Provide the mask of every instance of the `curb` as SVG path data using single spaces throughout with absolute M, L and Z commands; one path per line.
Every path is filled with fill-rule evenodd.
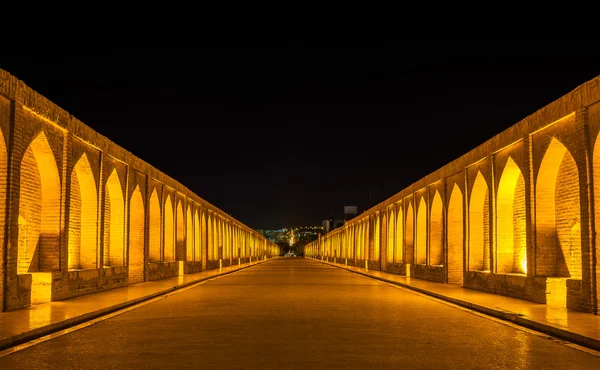
M 376 276 L 360 271 L 356 271 L 324 261 L 313 259 L 312 260 L 353 273 L 391 284 L 396 285 L 434 297 L 457 305 L 507 321 L 511 322 L 520 326 L 535 330 L 597 351 L 600 351 L 600 340 L 575 333 L 569 331 L 552 325 L 539 322 L 526 317 L 526 316 L 499 308 L 495 308 L 459 299 L 430 291 L 399 282 Z
M 17 345 L 25 343 L 67 328 L 72 327 L 93 319 L 109 314 L 168 293 L 191 285 L 217 277 L 223 276 L 262 264 L 270 260 L 264 260 L 248 266 L 242 266 L 236 269 L 211 276 L 205 277 L 190 281 L 137 298 L 98 310 L 82 314 L 65 320 L 50 324 L 2 339 L 0 339 L 0 351 L 8 349 Z

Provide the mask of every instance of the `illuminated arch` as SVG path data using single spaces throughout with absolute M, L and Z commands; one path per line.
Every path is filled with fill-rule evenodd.
M 448 207 L 447 233 L 448 237 L 448 264 L 447 268 L 448 274 L 448 283 L 459 284 L 463 284 L 463 238 L 464 240 L 463 231 L 464 222 L 463 217 L 463 195 L 459 187 L 455 184 L 452 190 Z
M 406 216 L 405 235 L 405 248 L 404 252 L 405 254 L 404 259 L 405 263 L 414 263 L 414 210 L 411 202 L 408 204 Z
M 498 273 L 527 273 L 526 239 L 525 192 L 524 179 L 520 170 L 516 163 L 509 157 L 502 173 L 498 187 L 497 200 L 497 237 L 496 268 Z
M 395 219 L 395 214 L 393 208 L 389 214 L 387 232 L 387 236 L 386 255 L 387 263 L 391 263 L 394 262 L 394 251 L 395 245 L 394 241 Z
M 489 197 L 488 186 L 480 171 L 478 172 L 471 192 L 469 207 L 469 271 L 490 271 L 489 237 Z
M 7 154 L 5 141 L 4 136 L 0 128 L 0 194 L 6 195 L 6 183 L 7 165 L 8 167 L 7 158 Z M 5 217 L 0 217 L 0 241 L 0 245 L 4 245 Z M 0 212 L 4 215 L 6 211 L 6 196 L 0 196 Z M 0 296 L 0 306 L 3 302 L 2 296 Z M 4 279 L 1 275 L 0 279 Z
M 427 206 L 425 202 L 424 197 L 421 197 L 417 211 L 417 224 L 416 229 L 417 233 L 416 247 L 416 264 L 427 264 Z
M 60 179 L 54 155 L 44 132 L 40 132 L 27 148 L 21 162 L 20 171 L 19 213 L 18 234 L 18 273 L 23 274 L 31 272 L 51 271 L 59 268 L 60 230 Z
M 88 160 L 86 154 L 83 154 L 73 169 L 71 176 L 70 205 L 69 214 L 68 269 L 93 269 L 97 268 L 97 221 L 98 216 L 97 199 L 97 189 L 95 180 Z
M 173 262 L 175 259 L 174 226 L 174 215 L 173 208 L 170 196 L 168 194 L 165 202 L 164 223 L 164 262 Z
M 350 259 L 354 259 L 356 254 L 355 250 L 356 246 L 355 225 L 354 224 L 350 226 L 350 233 L 349 244 L 350 242 L 349 249 L 349 257 Z
M 221 238 L 220 221 L 216 216 L 213 220 L 214 228 L 214 233 L 213 237 L 214 241 L 213 248 L 214 246 L 214 252 L 213 250 L 215 260 L 218 260 L 221 256 L 219 252 L 220 250 L 221 244 Z
M 105 222 L 104 255 L 104 266 L 124 266 L 124 224 L 125 220 L 123 191 L 117 171 L 114 168 L 107 181 L 105 191 L 105 214 L 104 218 Z
M 208 218 L 208 259 L 210 260 L 214 260 L 216 259 L 215 254 L 215 227 L 214 218 L 211 214 Z
M 430 220 L 429 249 L 429 265 L 440 266 L 444 264 L 443 245 L 442 243 L 443 239 L 443 219 L 442 221 L 443 213 L 443 207 L 441 197 L 438 191 L 436 190 L 431 206 Z
M 381 215 L 376 215 L 375 220 L 374 238 L 374 242 L 373 261 L 380 261 L 380 252 L 383 246 L 382 240 L 384 240 L 385 234 L 385 216 L 384 214 L 382 223 L 380 219 Z
M 143 200 L 139 186 L 136 186 L 131 196 L 129 209 L 130 213 L 129 228 L 129 250 L 128 275 L 129 283 L 144 282 L 144 207 Z
M 185 236 L 186 246 L 185 251 L 186 249 L 186 261 L 194 261 L 194 231 L 192 214 L 190 205 L 188 205 L 186 215 L 186 221 Z
M 403 211 L 402 207 L 400 207 L 397 214 L 396 221 L 395 243 L 394 254 L 394 262 L 399 263 L 403 263 L 404 253 L 404 238 L 403 240 L 404 232 L 403 215 Z
M 181 201 L 178 201 L 176 209 L 176 260 L 181 261 L 185 259 L 185 246 L 186 248 L 185 239 L 185 222 L 183 210 Z
M 201 251 L 201 226 L 199 221 L 198 210 L 196 210 L 194 217 L 194 261 L 200 261 L 202 260 Z
M 161 241 L 161 211 L 160 202 L 155 188 L 152 193 L 150 198 L 149 231 L 149 258 L 150 262 L 161 262 L 161 251 L 160 247 Z
M 542 160 L 536 182 L 536 270 L 536 276 L 555 276 L 577 278 L 581 278 L 582 274 L 579 181 L 579 174 L 575 161 L 567 148 L 553 137 Z
M 362 222 L 359 222 L 356 226 L 356 250 L 355 255 L 356 253 L 356 259 L 362 259 L 362 231 Z

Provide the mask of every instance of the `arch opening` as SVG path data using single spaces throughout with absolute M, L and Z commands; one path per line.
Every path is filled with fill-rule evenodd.
M 469 204 L 469 271 L 490 271 L 490 251 L 489 228 L 489 193 L 487 184 L 480 171 L 478 172 L 472 189 Z
M 416 264 L 426 264 L 427 262 L 427 206 L 425 202 L 424 197 L 421 197 L 417 211 L 417 226 L 416 224 L 417 238 L 415 247 L 416 249 Z
M 448 283 L 455 284 L 463 284 L 463 237 L 463 228 L 464 224 L 463 217 L 463 195 L 459 187 L 455 183 L 451 193 L 448 209 L 448 220 L 447 224 L 448 244 L 448 264 L 447 268 L 448 274 Z
M 164 223 L 164 249 L 163 247 L 164 262 L 174 262 L 175 255 L 174 224 L 174 216 L 173 207 L 171 201 L 170 195 L 168 194 L 165 202 Z
M 194 218 L 194 261 L 200 261 L 202 260 L 201 251 L 201 226 L 199 220 L 198 211 L 196 210 Z
M 124 245 L 125 241 L 124 228 L 125 219 L 123 189 L 117 172 L 114 168 L 107 181 L 105 191 L 105 203 L 104 220 L 105 224 L 104 235 L 104 266 L 123 266 L 125 261 L 124 250 Z
M 443 207 L 441 197 L 438 191 L 436 190 L 431 206 L 430 221 L 429 246 L 429 264 L 433 266 L 443 266 L 444 262 L 443 247 Z
M 160 204 L 156 190 L 155 188 L 152 193 L 150 198 L 149 231 L 149 261 L 155 263 L 161 261 L 161 252 L 160 248 L 161 240 L 161 209 Z
M 577 166 L 574 159 L 566 147 L 555 138 L 552 138 L 549 146 L 542 160 L 536 181 L 536 276 L 545 276 L 568 277 L 578 279 L 582 278 L 582 264 L 580 214 L 579 177 Z
M 71 175 L 70 205 L 69 214 L 68 262 L 68 269 L 96 269 L 98 265 L 97 232 L 97 221 L 98 217 L 97 198 L 98 197 L 96 184 L 89 161 L 86 154 L 84 153 L 73 168 Z
M 517 164 L 509 157 L 502 173 L 498 187 L 497 200 L 497 229 L 496 234 L 497 240 L 496 263 L 496 269 L 498 273 L 527 273 L 526 234 L 525 193 L 525 185 L 523 176 Z
M 18 274 L 25 274 L 35 272 L 47 272 L 59 269 L 60 227 L 60 180 L 54 154 L 43 131 L 29 144 L 21 161 L 20 172 L 19 213 L 18 236 L 18 253 L 17 268 Z
M 414 226 L 415 228 L 414 221 L 414 210 L 411 202 L 407 209 L 405 219 L 406 217 L 405 232 L 405 248 L 404 250 L 405 254 L 404 259 L 405 263 L 414 263 Z
M 139 186 L 135 187 L 130 200 L 129 241 L 128 277 L 129 283 L 137 283 L 145 281 L 144 280 L 144 207 L 143 200 Z

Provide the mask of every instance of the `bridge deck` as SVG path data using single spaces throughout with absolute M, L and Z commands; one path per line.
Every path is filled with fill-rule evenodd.
M 600 358 L 501 323 L 395 286 L 344 271 L 310 259 L 279 258 L 200 285 L 90 326 L 11 354 L 0 356 L 0 368 L 91 368 L 102 363 L 102 368 L 336 368 L 496 368 L 599 368 Z M 38 322 L 58 322 L 61 318 L 40 306 L 1 314 L 0 329 L 6 332 L 17 315 L 27 316 L 31 323 Z M 91 310 L 105 305 L 109 293 L 113 294 L 111 304 L 122 303 L 139 296 L 132 294 L 135 285 L 122 289 L 88 296 L 87 308 Z M 510 301 L 496 295 L 455 288 L 465 298 L 478 297 L 491 307 Z M 54 309 L 65 313 L 85 297 L 52 303 Z M 146 294 L 155 286 L 157 292 L 166 290 L 165 281 L 146 283 Z M 530 302 L 515 300 L 532 315 L 540 314 Z M 430 285 L 449 289 L 447 285 L 416 281 L 415 285 L 422 289 Z M 369 271 L 379 278 L 390 278 L 396 275 Z M 569 327 L 581 329 L 577 320 L 568 320 Z M 179 283 L 192 284 L 192 276 Z M 584 323 L 591 325 L 589 313 Z M 10 321 L 3 315 L 13 315 Z

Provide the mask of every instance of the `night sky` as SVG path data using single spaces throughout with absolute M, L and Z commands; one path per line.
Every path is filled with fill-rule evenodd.
M 309 42 L 300 38 L 258 43 L 238 36 L 234 41 L 199 37 L 198 42 L 178 46 L 174 43 L 131 42 L 126 37 L 92 38 L 81 44 L 74 36 L 64 38 L 62 46 L 2 50 L 0 66 L 102 134 L 174 178 L 205 199 L 252 228 L 270 229 L 303 225 L 316 225 L 333 215 L 342 219 L 344 205 L 358 205 L 359 212 L 392 196 L 415 181 L 461 155 L 600 73 L 600 56 L 579 45 L 498 45 L 476 41 L 387 40 Z

